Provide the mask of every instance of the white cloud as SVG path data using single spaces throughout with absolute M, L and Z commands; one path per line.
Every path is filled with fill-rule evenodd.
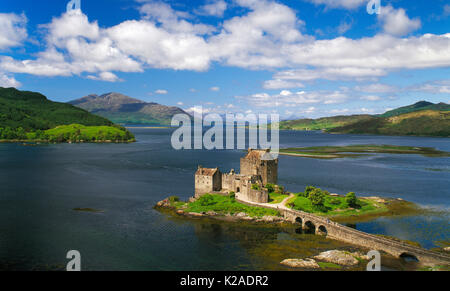
M 305 0 L 312 3 L 313 3 L 317 5 L 324 5 L 328 8 L 337 8 L 354 9 L 368 3 L 369 0 Z
M 169 93 L 167 90 L 161 89 L 159 89 L 155 91 L 156 94 L 165 95 Z
M 450 14 L 450 4 L 446 4 L 443 8 L 443 15 L 445 16 L 449 16 Z
M 185 104 L 182 102 L 178 102 L 177 105 L 182 106 Z
M 237 96 L 236 98 L 247 101 L 252 106 L 269 108 L 274 107 L 298 107 L 307 104 L 335 104 L 344 102 L 350 98 L 344 90 L 338 91 L 310 91 L 308 92 L 304 91 L 292 92 L 288 90 L 284 90 L 279 93 L 272 95 L 265 93 L 254 94 L 250 96 Z
M 402 10 L 391 10 L 396 28 L 392 28 L 394 33 L 354 39 L 343 37 L 319 40 L 301 33 L 301 29 L 304 24 L 296 15 L 295 11 L 285 5 L 267 0 L 235 0 L 235 4 L 247 8 L 248 12 L 224 21 L 219 25 L 220 31 L 209 25 L 193 23 L 188 13 L 174 10 L 168 4 L 143 1 L 140 7 L 142 19 L 125 21 L 112 27 L 101 27 L 97 22 L 89 20 L 82 12 L 66 13 L 44 26 L 46 30 L 46 50 L 41 52 L 33 59 L 17 60 L 7 56 L 0 57 L 0 70 L 12 73 L 24 73 L 45 76 L 66 76 L 88 74 L 93 75 L 105 72 L 141 72 L 146 68 L 204 71 L 209 69 L 212 62 L 243 68 L 260 69 L 275 68 L 285 70 L 274 75 L 274 79 L 264 83 L 265 89 L 285 89 L 302 87 L 301 82 L 319 79 L 336 80 L 362 80 L 373 79 L 388 74 L 391 70 L 433 68 L 450 66 L 450 33 L 439 35 L 428 34 L 403 38 L 392 36 L 410 30 L 417 20 L 410 20 Z M 356 2 L 348 1 L 335 1 L 333 5 L 344 7 L 357 7 Z
M 0 72 L 0 87 L 11 88 L 9 87 L 19 88 L 21 85 L 21 83 L 17 81 L 14 77 L 10 77 Z
M 211 87 L 210 90 L 216 92 L 220 91 L 220 87 Z
M 217 0 L 210 3 L 200 7 L 196 12 L 200 15 L 206 15 L 210 16 L 223 17 L 224 13 L 226 10 L 228 6 L 226 2 L 222 0 Z
M 378 83 L 373 83 L 375 84 L 371 84 L 363 86 L 357 86 L 356 85 L 355 90 L 367 93 L 390 93 L 394 92 L 398 90 L 396 87 L 384 84 Z
M 344 34 L 349 30 L 352 28 L 353 22 L 348 22 L 342 21 L 338 27 L 337 26 L 337 31 L 340 35 Z
M 382 99 L 378 96 L 374 95 L 369 95 L 367 96 L 363 96 L 362 95 L 361 100 L 372 101 L 378 101 Z
M 97 75 L 99 76 L 89 75 L 87 77 L 87 78 L 93 80 L 97 80 L 109 82 L 115 82 L 124 81 L 121 79 L 113 73 L 109 72 L 102 72 Z
M 27 19 L 24 14 L 19 15 L 12 13 L 7 14 L 5 13 L 0 13 L 0 49 L 4 49 L 12 47 L 20 46 L 27 37 L 27 31 L 26 29 Z
M 450 79 L 446 80 L 440 80 L 428 82 L 420 85 L 410 87 L 409 89 L 413 91 L 426 92 L 426 93 L 439 94 L 450 94 Z
M 303 88 L 304 86 L 304 84 L 297 82 L 290 81 L 280 79 L 276 79 L 272 80 L 264 81 L 263 88 L 268 89 L 282 89 L 299 88 Z
M 381 12 L 378 16 L 379 21 L 382 23 L 384 32 L 396 36 L 401 36 L 409 34 L 409 33 L 418 29 L 421 27 L 421 23 L 420 18 L 410 19 L 403 8 L 395 9 L 390 5 L 381 7 Z
M 384 76 L 388 73 L 385 70 L 381 69 L 364 68 L 354 67 L 344 67 L 340 68 L 336 67 L 328 67 L 330 68 L 306 69 L 288 70 L 279 72 L 274 75 L 274 80 L 266 81 L 270 83 L 282 81 L 286 82 L 299 81 L 311 81 L 319 79 L 334 80 L 341 80 L 356 79 L 363 80 L 368 78 Z

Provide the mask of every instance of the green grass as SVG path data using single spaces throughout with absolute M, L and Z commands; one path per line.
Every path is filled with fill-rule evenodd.
M 277 204 L 281 203 L 284 199 L 288 197 L 289 195 L 282 194 L 274 192 L 270 193 L 269 194 L 269 203 L 272 204 Z
M 319 266 L 323 269 L 342 269 L 342 266 L 332 263 L 326 262 L 317 262 Z
M 364 215 L 370 213 L 375 213 L 380 212 L 387 211 L 386 205 L 374 201 L 369 199 L 359 198 L 356 205 L 354 207 L 350 207 L 346 201 L 345 197 L 336 197 L 328 195 L 325 195 L 325 200 L 323 206 L 314 206 L 309 198 L 303 197 L 303 193 L 297 193 L 294 198 L 288 199 L 287 206 L 292 208 L 298 210 L 319 215 L 331 217 L 337 216 L 341 216 Z
M 280 213 L 276 210 L 259 207 L 255 207 L 249 206 L 236 202 L 234 196 L 224 196 L 212 194 L 208 194 L 203 196 L 194 202 L 186 204 L 185 212 L 201 213 L 205 213 L 211 211 L 224 215 L 229 214 L 233 215 L 234 214 L 243 212 L 252 217 L 275 216 L 280 216 Z

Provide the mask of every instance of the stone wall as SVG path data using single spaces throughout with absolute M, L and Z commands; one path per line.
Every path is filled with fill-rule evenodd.
M 257 203 L 268 203 L 269 198 L 267 190 L 260 190 L 248 189 L 245 193 L 241 192 L 239 196 L 240 201 L 241 200 Z
M 214 192 L 219 191 L 222 189 L 222 176 L 219 171 L 214 174 L 214 175 L 210 176 L 204 175 L 195 175 L 195 198 L 199 198 L 201 196 L 205 194 Z

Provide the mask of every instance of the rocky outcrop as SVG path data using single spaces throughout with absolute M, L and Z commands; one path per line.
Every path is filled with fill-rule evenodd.
M 313 269 L 319 269 L 320 267 L 314 259 L 288 259 L 284 260 L 279 264 L 293 268 Z
M 332 263 L 343 266 L 355 266 L 359 264 L 359 261 L 351 254 L 347 252 L 336 250 L 332 250 L 324 252 L 323 252 L 319 254 L 320 255 L 313 257 L 317 260 Z

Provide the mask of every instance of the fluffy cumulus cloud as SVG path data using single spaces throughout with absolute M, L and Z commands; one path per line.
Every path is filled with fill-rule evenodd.
M 414 19 L 410 19 L 403 8 L 395 9 L 390 5 L 381 8 L 381 12 L 378 16 L 379 21 L 382 23 L 383 28 L 386 33 L 397 36 L 401 36 L 409 34 L 409 33 L 418 29 L 421 27 L 421 23 L 420 19 L 416 18 Z
M 4 49 L 12 47 L 20 46 L 27 37 L 27 32 L 26 28 L 27 18 L 23 15 L 19 15 L 12 13 L 8 14 L 4 13 L 0 13 L 0 49 Z
M 267 0 L 234 0 L 233 4 L 245 8 L 246 13 L 224 20 L 217 27 L 195 22 L 195 18 L 187 12 L 176 10 L 166 3 L 143 0 L 139 0 L 140 19 L 126 21 L 110 27 L 103 27 L 79 11 L 63 14 L 42 27 L 45 31 L 46 49 L 30 59 L 20 60 L 7 56 L 0 56 L 0 70 L 9 73 L 24 73 L 45 76 L 66 76 L 87 74 L 100 80 L 120 81 L 112 75 L 116 72 L 141 72 L 148 68 L 202 71 L 208 70 L 212 63 L 251 69 L 272 69 L 280 71 L 262 85 L 267 89 L 283 89 L 302 88 L 304 82 L 320 79 L 333 80 L 368 80 L 387 75 L 391 70 L 450 67 L 450 33 L 441 35 L 429 34 L 399 38 L 420 26 L 420 20 L 410 19 L 404 10 L 383 6 L 385 13 L 379 16 L 385 31 L 374 36 L 354 39 L 344 37 L 317 40 L 314 36 L 302 34 L 303 21 L 298 18 L 294 10 L 278 2 Z M 0 27 L 17 28 L 26 21 L 24 16 L 0 16 Z M 330 7 L 357 8 L 363 1 L 352 0 L 326 1 Z M 8 36 L 9 42 L 3 40 L 4 36 L 0 36 L 0 46 L 10 46 L 21 42 L 27 32 L 19 29 L 15 40 Z M 206 4 L 209 8 L 199 8 L 219 15 L 221 10 L 213 10 L 212 6 L 220 6 L 221 1 L 213 1 Z M 311 0 L 317 4 L 324 4 L 325 1 Z M 341 32 L 348 28 L 343 27 Z
M 21 83 L 17 81 L 14 77 L 7 76 L 6 74 L 0 72 L 0 87 L 11 88 L 9 87 L 19 88 L 21 85 Z

